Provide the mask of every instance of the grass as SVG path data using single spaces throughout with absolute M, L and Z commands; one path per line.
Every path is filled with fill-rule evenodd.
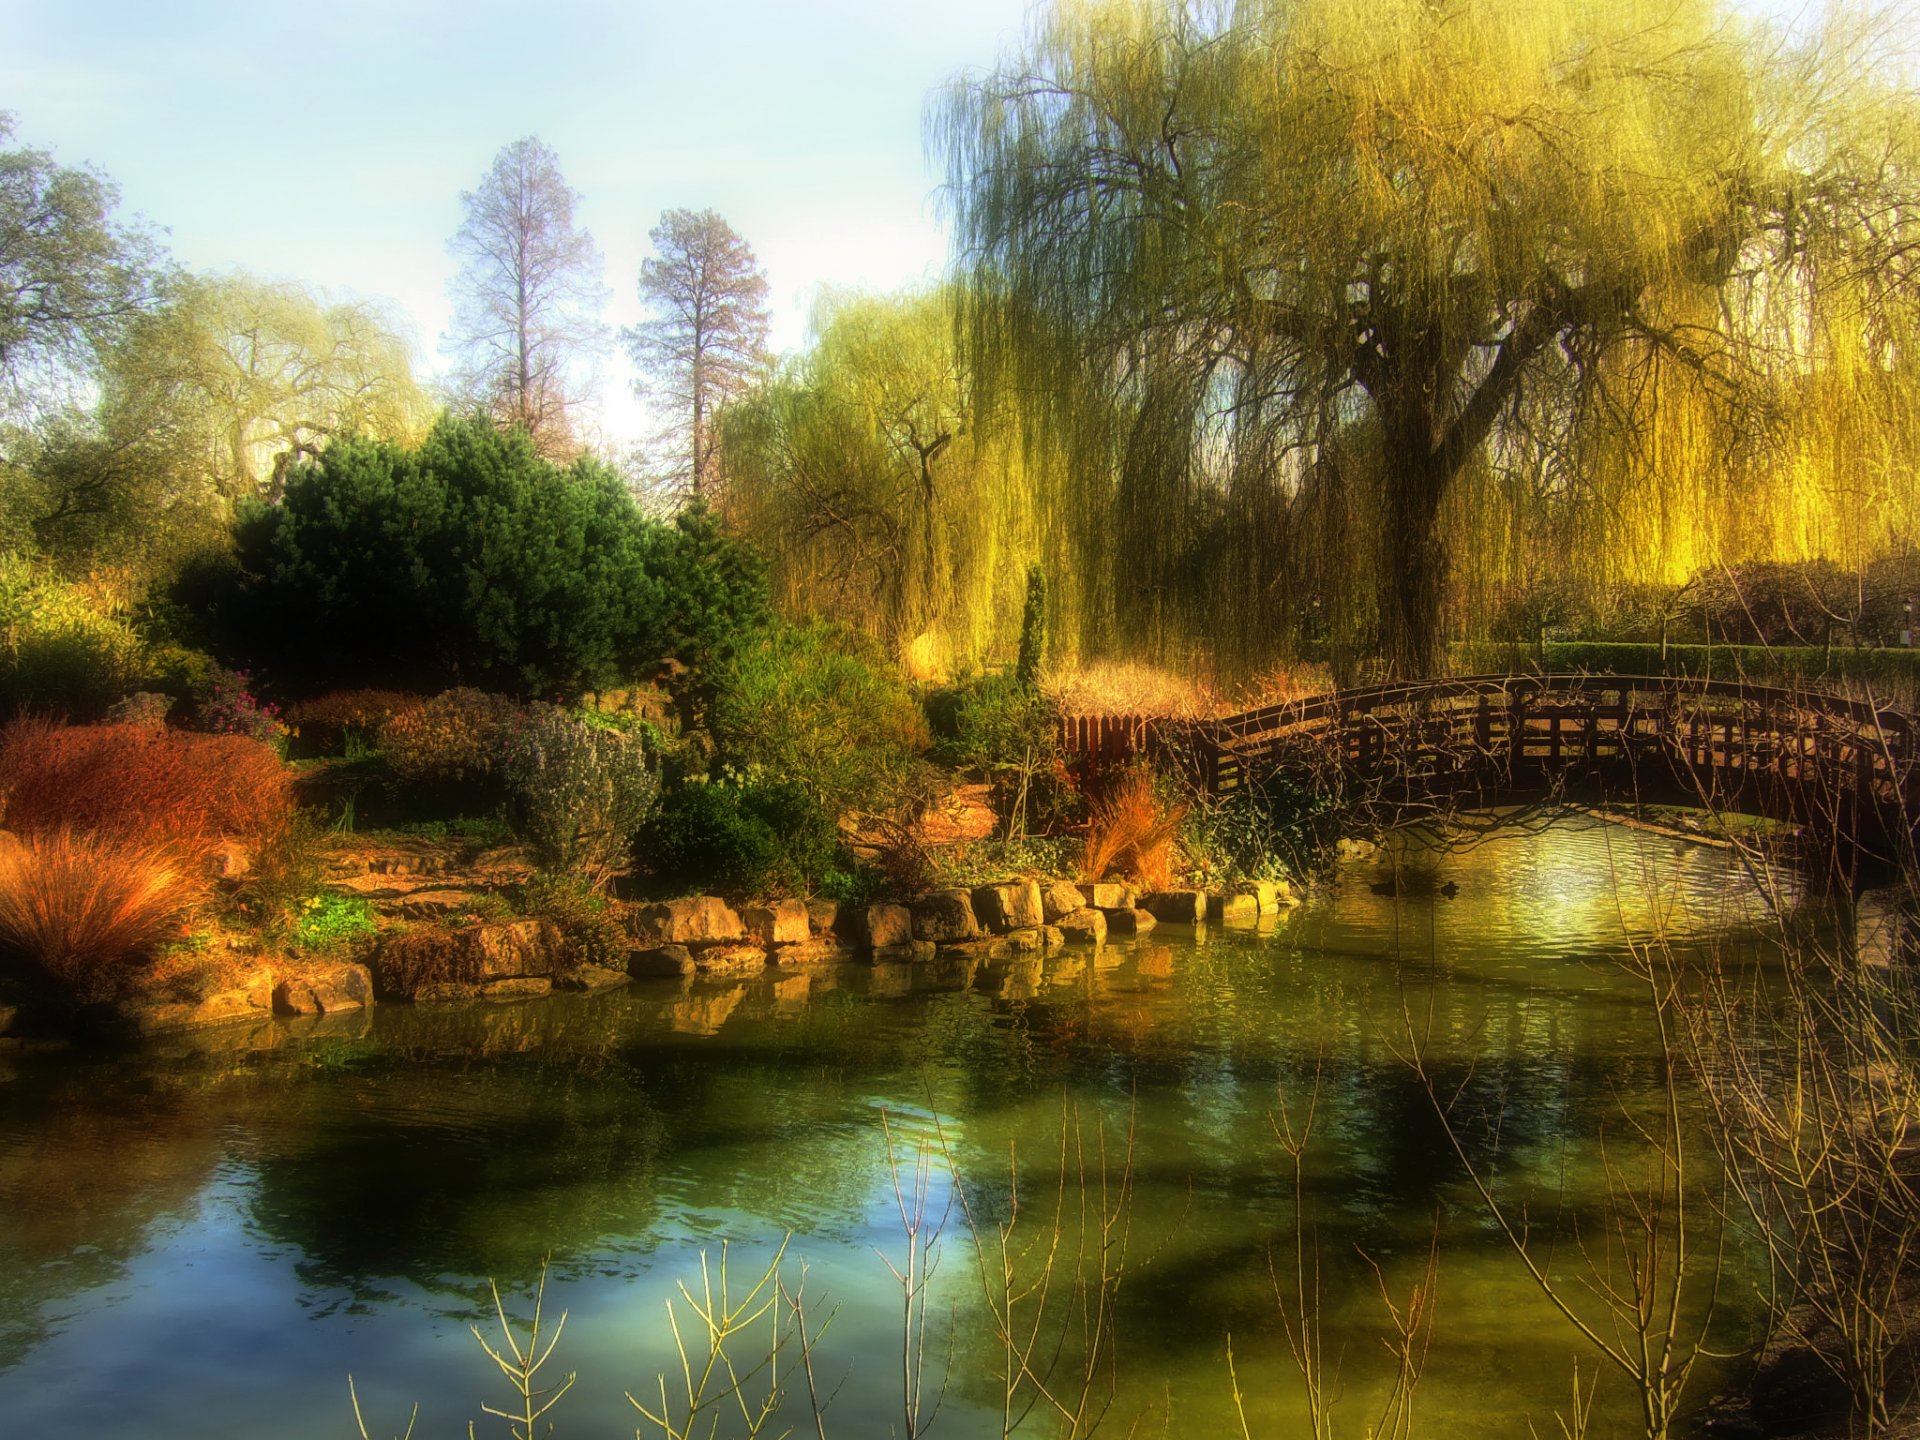
M 178 934 L 181 919 L 198 895 L 198 888 L 177 856 L 164 846 L 139 840 L 59 830 L 0 843 L 0 947 L 79 1004 L 111 1000 L 124 991 L 131 967 L 150 957 L 164 942 Z
M 1103 795 L 1092 801 L 1081 873 L 1088 883 L 1102 882 L 1109 874 L 1122 873 L 1150 889 L 1167 889 L 1172 885 L 1174 844 L 1188 807 L 1168 804 L 1159 793 L 1151 770 L 1141 764 L 1122 769 Z

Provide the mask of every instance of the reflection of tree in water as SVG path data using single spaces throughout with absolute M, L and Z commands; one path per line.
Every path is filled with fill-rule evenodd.
M 84 1069 L 64 1068 L 46 1084 L 16 1078 L 0 1087 L 0 1291 L 0 1370 L 18 1362 L 31 1347 L 59 1327 L 64 1302 L 121 1276 L 128 1262 L 146 1248 L 156 1225 L 190 1213 L 221 1159 L 219 1119 L 203 1095 L 188 1088 L 117 1093 L 110 1108 L 101 1106 L 95 1078 Z

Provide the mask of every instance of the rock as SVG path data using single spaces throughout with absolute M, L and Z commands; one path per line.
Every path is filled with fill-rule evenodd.
M 627 972 L 609 967 L 593 964 L 582 964 L 577 966 L 566 975 L 555 979 L 555 988 L 571 991 L 594 993 L 627 985 L 631 978 Z
M 1049 952 L 1063 948 L 1066 942 L 1065 934 L 1059 926 L 1053 925 L 1041 926 L 1041 933 L 1045 948 Z
M 746 939 L 746 931 L 740 916 L 718 896 L 697 896 L 639 906 L 629 914 L 632 936 L 645 947 L 673 944 L 694 946 L 738 942 Z
M 900 943 L 875 949 L 870 952 L 870 959 L 877 965 L 899 965 L 925 962 L 932 959 L 938 947 L 931 941 L 914 940 L 910 938 Z
M 482 998 L 493 1000 L 511 1000 L 544 996 L 550 993 L 553 987 L 552 979 L 544 977 L 522 976 L 489 981 L 479 988 Z
M 746 907 L 740 911 L 740 917 L 748 937 L 762 947 L 793 944 L 808 940 L 811 934 L 808 909 L 804 902 L 788 899 L 766 906 Z
M 1255 899 L 1259 915 L 1269 915 L 1298 904 L 1290 883 L 1284 880 L 1245 882 L 1236 887 L 1235 893 L 1249 895 Z
M 1338 860 L 1356 860 L 1368 858 L 1377 853 L 1378 847 L 1373 841 L 1355 838 L 1344 837 L 1335 841 L 1334 854 Z
M 464 910 L 473 904 L 474 894 L 471 890 L 443 887 L 435 888 L 413 889 L 400 900 L 396 910 L 403 918 L 418 920 L 438 919 Z
M 1207 915 L 1207 898 L 1203 892 L 1196 890 L 1175 890 L 1148 893 L 1140 898 L 1139 907 L 1145 909 L 1158 920 L 1166 923 L 1195 924 L 1202 923 Z
M 237 841 L 229 839 L 219 844 L 213 852 L 212 859 L 215 874 L 221 879 L 236 880 L 246 877 L 252 870 L 252 855 L 244 845 Z
M 982 932 L 975 913 L 967 890 L 954 889 L 934 893 L 920 898 L 912 908 L 912 932 L 914 938 L 942 944 L 977 939 Z
M 1222 894 L 1207 897 L 1206 916 L 1208 920 L 1227 925 L 1248 926 L 1257 924 L 1261 911 L 1258 895 L 1251 893 Z
M 1097 884 L 1082 884 L 1078 888 L 1086 906 L 1104 910 L 1135 909 L 1136 895 L 1133 887 L 1115 882 L 1105 882 Z
M 476 958 L 476 970 L 479 980 L 487 981 L 524 977 L 550 977 L 554 969 L 553 959 L 561 943 L 557 929 L 549 921 L 534 918 L 473 927 L 469 933 Z
M 416 1003 L 439 1003 L 474 999 L 480 994 L 479 985 L 460 982 L 437 982 L 420 986 L 411 997 Z
M 1100 910 L 1089 907 L 1083 907 L 1059 918 L 1057 928 L 1067 940 L 1098 945 L 1104 943 L 1108 930 L 1108 920 L 1106 914 Z
M 20 1006 L 0 1004 L 0 1036 L 4 1036 L 10 1033 L 17 1022 L 20 1014 Z
M 1105 909 L 1101 913 L 1105 916 L 1108 934 L 1113 937 L 1141 935 L 1151 932 L 1157 924 L 1156 917 L 1149 911 L 1142 909 Z
M 837 902 L 824 900 L 810 900 L 806 904 L 809 926 L 815 935 L 824 935 L 837 933 L 840 923 L 840 907 Z
M 1039 953 L 1047 948 L 1045 934 L 1039 926 L 1010 930 L 1001 938 L 1005 953 L 1013 955 Z
M 190 999 L 176 1001 L 140 996 L 122 1003 L 119 1010 L 128 1023 L 143 1034 L 202 1028 L 271 1018 L 275 980 L 273 970 L 263 963 L 239 972 L 210 970 L 195 978 L 205 987 Z M 191 993 L 193 980 L 187 982 Z
M 1051 881 L 1042 888 L 1042 903 L 1044 918 L 1047 923 L 1053 923 L 1083 908 L 1087 903 L 1078 885 L 1065 881 Z
M 779 966 L 806 966 L 839 963 L 852 958 L 846 946 L 838 940 L 829 936 L 775 947 L 771 953 L 772 962 Z
M 999 938 L 980 938 L 943 943 L 938 945 L 932 958 L 935 963 L 944 964 L 965 961 L 977 962 L 999 957 L 1013 952 L 1005 937 Z
M 906 906 L 894 904 L 869 905 L 859 919 L 861 932 L 856 936 L 868 950 L 877 953 L 910 943 L 913 939 L 913 914 Z
M 757 973 L 767 968 L 769 961 L 767 950 L 749 943 L 729 943 L 707 946 L 694 952 L 694 964 L 699 973 L 713 975 L 736 975 Z
M 316 961 L 283 970 L 273 993 L 273 1008 L 280 1013 L 299 1015 L 323 1014 L 364 1008 L 374 1003 L 372 974 L 366 966 L 347 962 Z
M 1041 888 L 1036 881 L 1021 881 L 1002 885 L 977 887 L 972 893 L 972 903 L 979 922 L 994 933 L 1002 934 L 1043 924 L 1046 919 Z
M 691 952 L 685 945 L 669 944 L 655 947 L 635 949 L 629 952 L 627 972 L 633 978 L 674 978 L 688 976 L 694 973 L 695 967 Z

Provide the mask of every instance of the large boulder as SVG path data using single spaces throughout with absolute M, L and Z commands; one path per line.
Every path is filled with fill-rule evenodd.
M 1289 882 L 1285 880 L 1246 882 L 1237 887 L 1237 892 L 1254 896 L 1260 916 L 1276 914 L 1299 903 Z
M 281 1014 L 303 1015 L 324 1014 L 364 1008 L 375 1003 L 371 973 L 366 966 L 342 961 L 310 961 L 290 967 L 282 966 L 272 995 L 274 1009 Z
M 1042 890 L 1037 882 L 1029 880 L 993 886 L 978 887 L 972 893 L 972 903 L 979 922 L 994 933 L 1002 934 L 1038 926 L 1046 922 Z
M 1145 935 L 1156 927 L 1156 916 L 1144 909 L 1112 909 L 1102 911 L 1107 923 L 1108 934 L 1115 937 Z
M 476 960 L 478 977 L 482 982 L 528 977 L 551 977 L 555 968 L 554 961 L 561 942 L 556 928 L 548 921 L 536 918 L 476 926 L 468 931 Z
M 974 911 L 969 892 L 961 888 L 931 893 L 921 898 L 912 906 L 912 929 L 914 938 L 933 942 L 937 945 L 978 939 L 982 932 Z
M 868 906 L 859 918 L 859 933 L 857 937 L 868 950 L 876 953 L 907 945 L 913 940 L 913 915 L 907 906 L 881 903 Z
M 747 933 L 740 915 L 718 896 L 695 896 L 640 906 L 630 913 L 631 934 L 643 947 L 673 944 L 697 946 L 745 941 Z
M 1240 926 L 1257 925 L 1261 912 L 1258 894 L 1241 892 L 1208 896 L 1206 915 L 1208 920 L 1227 925 Z
M 1105 882 L 1094 884 L 1083 884 L 1078 887 L 1085 905 L 1104 910 L 1133 909 L 1136 905 L 1136 894 L 1134 887 L 1116 882 Z
M 1105 941 L 1108 931 L 1107 915 L 1100 910 L 1089 907 L 1082 907 L 1061 917 L 1054 923 L 1068 941 L 1088 943 L 1098 946 Z
M 763 947 L 749 943 L 731 943 L 707 946 L 693 952 L 694 965 L 699 973 L 709 975 L 745 975 L 757 973 L 767 968 L 769 961 L 768 953 Z
M 678 978 L 692 975 L 696 969 L 691 950 L 683 945 L 669 944 L 655 947 L 639 948 L 629 951 L 627 973 L 632 978 Z
M 591 963 L 584 963 L 574 967 L 569 973 L 554 980 L 555 988 L 571 991 L 591 993 L 622 987 L 629 983 L 630 977 L 626 971 Z
M 143 1034 L 204 1028 L 240 1022 L 266 1020 L 272 1017 L 275 976 L 269 964 L 255 961 L 232 966 L 210 966 L 195 974 L 176 977 L 168 990 L 137 996 L 120 1002 L 118 1009 L 127 1023 Z
M 1044 918 L 1047 923 L 1056 923 L 1067 915 L 1077 912 L 1087 904 L 1079 886 L 1067 881 L 1052 881 L 1043 886 L 1042 899 Z
M 1140 898 L 1139 907 L 1146 910 L 1161 922 L 1193 925 L 1203 923 L 1207 916 L 1207 898 L 1204 892 L 1197 890 L 1172 890 L 1147 893 Z
M 841 927 L 840 905 L 835 901 L 815 899 L 805 903 L 810 927 L 817 936 L 837 933 Z
M 739 913 L 747 935 L 756 944 L 767 947 L 800 943 L 810 939 L 811 930 L 808 907 L 803 901 L 787 899 L 769 905 L 744 907 Z

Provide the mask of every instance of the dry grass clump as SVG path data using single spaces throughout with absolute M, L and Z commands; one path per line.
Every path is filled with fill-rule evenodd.
M 1210 677 L 1183 675 L 1142 662 L 1100 662 L 1053 670 L 1044 679 L 1041 689 L 1063 715 L 1132 715 L 1188 719 L 1224 714 L 1229 708 Z
M 381 994 L 409 999 L 428 986 L 446 984 L 475 985 L 482 979 L 479 950 L 472 942 L 472 934 L 441 925 L 424 924 L 391 933 L 383 939 L 372 957 L 372 970 Z
M 1312 662 L 1294 661 L 1274 664 L 1237 687 L 1228 708 L 1230 713 L 1295 702 L 1330 692 L 1336 688 L 1330 667 Z
M 289 773 L 267 744 L 244 736 L 198 734 L 131 724 L 67 726 L 40 719 L 20 719 L 0 731 L 0 791 L 5 807 L 0 823 L 22 835 L 76 830 L 164 847 L 189 855 L 208 852 L 226 838 L 261 839 L 283 831 L 293 812 Z
M 1168 804 L 1157 789 L 1151 770 L 1142 764 L 1122 769 L 1103 794 L 1091 803 L 1081 878 L 1094 884 L 1113 874 L 1123 874 L 1151 890 L 1171 887 L 1175 838 L 1189 807 L 1183 804 Z
M 134 963 L 150 959 L 157 947 L 177 933 L 181 918 L 198 896 L 200 888 L 175 854 L 163 845 L 124 836 L 88 835 L 64 829 L 0 840 L 0 948 L 82 1003 L 105 1001 L 121 994 Z

